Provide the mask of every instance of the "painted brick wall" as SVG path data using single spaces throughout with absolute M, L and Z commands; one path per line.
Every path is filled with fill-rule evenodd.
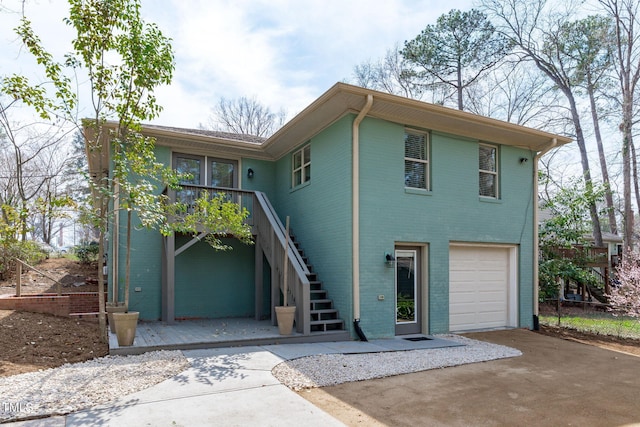
M 207 318 L 230 317 L 252 317 L 255 311 L 254 260 L 254 246 L 243 244 L 233 239 L 222 239 L 226 243 L 234 248 L 229 251 L 215 251 L 206 242 L 200 242 L 189 248 L 176 258 L 176 318 L 194 317 Z M 182 236 L 177 239 L 176 248 L 191 240 Z
M 500 176 L 501 198 L 496 201 L 482 200 L 478 195 L 478 141 L 439 134 L 431 134 L 431 192 L 420 192 L 404 190 L 404 126 L 368 118 L 361 125 L 361 293 L 362 325 L 365 332 L 372 337 L 392 336 L 394 321 L 394 270 L 384 268 L 384 253 L 393 251 L 397 242 L 428 244 L 428 270 L 429 328 L 431 333 L 448 332 L 448 318 L 449 242 L 473 242 L 514 244 L 521 248 L 519 256 L 520 290 L 520 327 L 530 327 L 532 312 L 532 207 L 533 175 L 532 162 L 519 163 L 520 157 L 534 158 L 529 151 L 508 147 L 500 147 Z M 380 294 L 385 295 L 385 301 L 377 301 Z
M 338 310 L 348 326 L 351 325 L 352 315 L 351 297 L 352 293 L 351 241 L 351 126 L 354 116 L 350 115 L 343 118 L 311 140 L 311 179 L 309 184 L 297 189 L 291 189 L 291 155 L 285 156 L 277 162 L 275 198 L 272 202 L 282 221 L 289 215 L 292 229 L 310 260 Z
M 275 185 L 275 167 L 274 162 L 247 158 L 243 158 L 242 161 L 241 174 L 242 188 L 246 190 L 254 190 L 264 192 L 273 204 Z M 247 171 L 250 167 L 254 172 L 254 177 L 251 179 L 247 178 Z

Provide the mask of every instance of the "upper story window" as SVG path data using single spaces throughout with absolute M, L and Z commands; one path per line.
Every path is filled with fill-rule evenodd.
M 310 144 L 293 153 L 292 162 L 292 187 L 296 187 L 301 185 L 310 181 L 311 177 L 311 167 Z
M 180 173 L 189 175 L 188 179 L 182 181 L 181 184 L 188 185 L 196 185 L 213 187 L 234 188 L 238 188 L 237 161 L 233 160 L 186 154 L 179 153 L 175 153 L 173 159 L 173 168 Z
M 204 158 L 200 156 L 196 156 L 184 154 L 175 154 L 174 156 L 173 167 L 177 172 L 189 176 L 182 179 L 181 184 L 201 185 L 204 177 Z
M 498 148 L 492 145 L 480 144 L 479 147 L 479 195 L 484 197 L 499 198 L 498 177 Z
M 405 151 L 404 157 L 405 169 L 405 187 L 430 190 L 429 173 L 429 149 L 428 144 L 429 142 L 427 133 L 409 130 L 406 130 L 404 139 Z

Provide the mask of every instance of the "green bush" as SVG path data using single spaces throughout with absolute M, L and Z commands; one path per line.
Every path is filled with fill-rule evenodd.
M 99 254 L 99 246 L 94 242 L 89 243 L 76 246 L 73 250 L 78 259 L 81 264 L 89 264 L 97 262 Z
M 12 276 L 15 271 L 16 265 L 15 259 L 18 258 L 31 265 L 35 265 L 45 259 L 46 255 L 37 243 L 29 241 L 25 242 L 17 241 L 6 242 L 5 240 L 4 244 L 0 245 L 0 280 L 5 280 Z
M 539 301 L 558 299 L 560 287 L 556 279 L 559 278 L 577 283 L 584 283 L 593 287 L 599 287 L 600 285 L 589 267 L 583 267 L 569 260 L 561 259 L 542 260 L 539 265 Z

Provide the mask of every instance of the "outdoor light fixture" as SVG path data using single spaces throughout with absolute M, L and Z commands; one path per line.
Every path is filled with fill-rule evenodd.
M 247 176 L 250 180 L 251 179 L 254 177 L 254 170 L 251 168 L 249 168 L 247 172 Z
M 393 255 L 389 253 L 386 253 L 385 256 L 385 262 L 387 267 L 389 268 L 393 268 L 395 264 L 395 259 Z
M 528 160 L 528 158 L 522 157 L 520 159 L 520 163 L 523 164 L 527 162 Z

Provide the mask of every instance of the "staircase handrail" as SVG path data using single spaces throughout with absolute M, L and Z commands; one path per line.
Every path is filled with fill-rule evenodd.
M 284 226 L 280 220 L 269 200 L 263 192 L 256 191 L 255 194 L 261 207 L 274 226 L 274 230 L 282 246 L 284 246 L 286 241 L 285 236 L 286 231 Z M 310 272 L 306 264 L 299 253 L 294 243 L 290 239 L 289 244 L 289 248 L 296 262 L 296 270 L 299 270 L 305 279 Z
M 297 331 L 306 335 L 310 335 L 310 283 L 308 277 L 310 273 L 306 264 L 294 244 L 290 239 L 285 252 L 285 247 L 287 239 L 285 238 L 286 230 L 275 211 L 269 200 L 264 193 L 257 191 L 254 194 L 257 202 L 254 206 L 254 214 L 255 214 L 263 214 L 272 230 L 259 230 L 259 221 L 254 221 L 254 226 L 258 227 L 258 238 L 267 233 L 272 232 L 279 243 L 270 248 L 274 252 L 272 260 L 277 260 L 276 251 L 280 251 L 286 253 L 287 263 L 287 267 L 292 274 L 288 274 L 287 278 L 289 294 L 296 307 L 296 319 Z M 271 267 L 279 271 L 283 268 L 277 263 Z M 256 208 L 258 208 L 262 211 L 259 213 Z M 279 289 L 284 289 L 281 285 Z
M 46 278 L 52 281 L 57 284 L 57 294 L 62 296 L 62 283 L 31 265 L 23 261 L 16 257 L 15 259 L 16 263 L 16 297 L 21 297 L 21 281 L 22 267 L 30 268 Z

